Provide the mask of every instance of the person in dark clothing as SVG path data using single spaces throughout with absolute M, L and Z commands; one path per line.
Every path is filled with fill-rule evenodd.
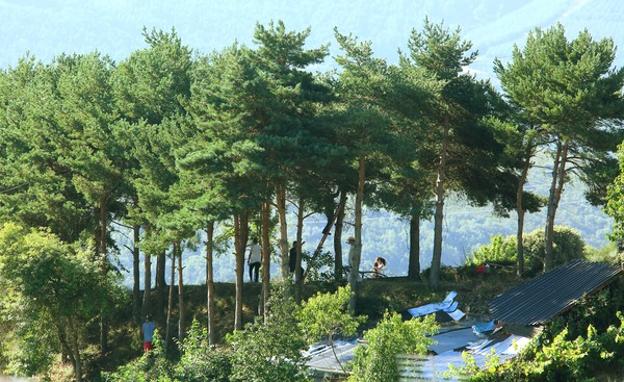
M 250 282 L 258 282 L 259 278 L 259 271 L 261 264 L 261 248 L 256 238 L 254 238 L 252 244 L 250 248 L 248 260 L 249 272 L 249 276 Z
M 292 247 L 289 252 L 289 265 L 290 273 L 293 274 L 295 273 L 296 264 L 297 250 L 297 241 L 293 241 Z M 304 270 L 303 265 L 301 268 L 301 275 L 305 274 Z M 302 245 L 306 242 L 302 242 L 302 244 L 300 245 Z

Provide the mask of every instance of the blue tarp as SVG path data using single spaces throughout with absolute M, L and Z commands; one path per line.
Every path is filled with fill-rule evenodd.
M 413 317 L 420 317 L 431 314 L 441 311 L 449 314 L 453 319 L 457 321 L 464 317 L 466 315 L 458 309 L 458 302 L 454 300 L 457 295 L 457 291 L 451 291 L 442 302 L 436 303 L 427 304 L 422 306 L 407 309 L 407 312 Z
M 494 330 L 496 326 L 494 320 L 487 322 L 479 322 L 472 326 L 472 330 L 476 335 L 481 336 L 485 335 L 490 332 Z

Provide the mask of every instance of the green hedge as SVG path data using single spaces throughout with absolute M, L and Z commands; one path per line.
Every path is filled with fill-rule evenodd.
M 516 251 L 517 243 L 515 235 L 505 237 L 501 235 L 492 236 L 490 243 L 480 246 L 473 251 L 472 255 L 468 260 L 468 265 L 476 265 L 486 263 L 509 264 L 515 264 L 516 260 Z M 572 228 L 564 226 L 555 226 L 555 230 L 553 242 L 554 265 L 562 264 L 571 260 L 585 257 L 585 244 L 578 231 Z M 542 271 L 545 251 L 544 229 L 540 228 L 524 235 L 524 243 L 525 267 L 527 271 Z

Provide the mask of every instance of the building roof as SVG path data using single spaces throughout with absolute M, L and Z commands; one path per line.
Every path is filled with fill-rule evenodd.
M 537 325 L 545 323 L 555 316 L 567 310 L 585 295 L 594 292 L 612 282 L 622 270 L 604 263 L 596 263 L 579 260 L 574 260 L 504 292 L 493 299 L 490 303 L 490 310 L 492 314 L 492 318 L 505 323 L 527 325 Z

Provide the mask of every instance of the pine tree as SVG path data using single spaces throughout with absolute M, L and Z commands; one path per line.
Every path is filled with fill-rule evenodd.
M 248 237 L 248 223 L 251 212 L 259 209 L 262 202 L 267 200 L 265 187 L 261 175 L 261 161 L 262 149 L 256 140 L 265 118 L 264 114 L 267 86 L 260 75 L 252 57 L 252 52 L 247 48 L 235 45 L 219 53 L 200 59 L 194 71 L 192 91 L 188 109 L 196 129 L 192 139 L 187 140 L 178 164 L 187 171 L 206 176 L 212 195 L 216 196 L 213 202 L 218 206 L 221 216 L 231 216 L 234 223 L 234 245 L 236 260 L 236 283 L 235 328 L 242 329 L 242 302 L 245 250 Z
M 335 59 L 342 69 L 340 75 L 337 91 L 339 95 L 337 107 L 340 114 L 342 129 L 338 132 L 344 142 L 350 142 L 349 148 L 354 167 L 357 171 L 357 186 L 355 196 L 355 207 L 354 242 L 349 255 L 349 281 L 351 297 L 349 304 L 350 312 L 355 311 L 357 301 L 362 245 L 362 213 L 367 179 L 373 178 L 370 166 L 372 161 L 377 161 L 386 156 L 391 143 L 390 120 L 383 107 L 383 96 L 388 91 L 387 65 L 384 60 L 374 57 L 370 42 L 360 42 L 354 37 L 341 34 L 336 30 L 335 35 L 343 54 Z
M 116 111 L 123 120 L 134 125 L 144 122 L 151 125 L 161 124 L 165 118 L 184 114 L 183 101 L 189 96 L 190 86 L 191 50 L 182 43 L 174 29 L 169 32 L 144 29 L 143 35 L 148 47 L 135 51 L 116 68 L 112 81 Z M 129 127 L 123 134 L 124 153 L 127 165 L 126 178 L 128 185 L 125 198 L 128 202 L 124 219 L 136 229 L 141 226 L 147 229 L 148 223 L 141 209 L 141 204 L 135 186 L 136 180 L 145 179 L 146 174 L 140 167 L 140 161 L 145 159 L 137 157 L 132 142 L 136 142 L 131 135 L 135 128 Z M 152 308 L 150 302 L 152 256 L 158 256 L 158 264 L 156 277 L 158 317 L 161 319 L 165 296 L 164 251 L 149 253 L 143 251 L 145 258 L 145 271 L 143 307 L 142 312 L 145 316 Z M 135 280 L 135 290 L 139 281 Z M 139 304 L 135 297 L 134 305 Z M 138 269 L 134 269 L 134 273 L 138 274 Z M 150 229 L 154 230 L 153 223 Z
M 612 68 L 615 55 L 615 47 L 611 38 L 594 41 L 587 30 L 581 31 L 575 39 L 569 41 L 561 24 L 546 30 L 536 29 L 529 34 L 524 48 L 514 47 L 512 59 L 506 66 L 499 61 L 495 62 L 495 70 L 510 101 L 520 109 L 528 122 L 542 130 L 546 142 L 545 147 L 553 154 L 552 177 L 547 206 L 547 215 L 545 227 L 545 247 L 544 270 L 549 271 L 553 265 L 553 238 L 556 213 L 565 185 L 572 175 L 578 175 L 580 179 L 593 185 L 594 189 L 604 194 L 604 185 L 609 181 L 600 176 L 614 171 L 593 171 L 600 167 L 613 167 L 614 161 L 608 159 L 609 153 L 614 151 L 621 131 L 620 125 L 612 122 L 621 115 L 622 106 L 621 90 L 624 83 L 624 70 Z

